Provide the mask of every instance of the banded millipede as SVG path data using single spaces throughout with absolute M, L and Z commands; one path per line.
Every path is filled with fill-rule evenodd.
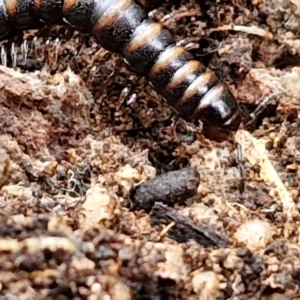
M 143 7 L 131 0 L 0 0 L 0 40 L 6 38 L 12 30 L 21 30 L 37 28 L 41 23 L 50 24 L 60 24 L 64 22 L 81 31 L 87 31 L 94 35 L 99 44 L 107 50 L 122 55 L 132 71 L 139 75 L 145 76 L 151 83 L 156 91 L 166 99 L 169 105 L 173 107 L 184 120 L 196 123 L 202 122 L 204 131 L 208 130 L 221 137 L 225 137 L 239 128 L 242 118 L 239 105 L 227 86 L 219 81 L 213 72 L 206 69 L 202 63 L 194 59 L 191 53 L 181 46 L 177 45 L 170 32 L 159 23 L 148 20 Z

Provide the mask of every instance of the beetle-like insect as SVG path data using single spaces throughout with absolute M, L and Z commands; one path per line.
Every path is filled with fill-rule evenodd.
M 159 23 L 148 20 L 144 8 L 131 0 L 0 0 L 0 40 L 4 39 L 14 30 L 21 30 L 37 28 L 41 23 L 54 24 L 68 23 L 75 29 L 93 34 L 101 46 L 107 50 L 122 55 L 131 70 L 139 75 L 145 76 L 153 86 L 155 90 L 165 98 L 169 105 L 173 107 L 184 120 L 198 124 L 201 120 L 204 134 L 213 139 L 222 140 L 239 128 L 242 119 L 240 107 L 227 86 L 219 81 L 213 72 L 205 68 L 201 62 L 194 59 L 191 53 L 182 46 L 178 46 L 170 32 Z

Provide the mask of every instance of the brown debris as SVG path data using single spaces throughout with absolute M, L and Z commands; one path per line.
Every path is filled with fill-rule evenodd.
M 150 211 L 155 202 L 162 202 L 170 206 L 174 205 L 176 203 L 180 204 L 181 203 L 195 195 L 200 181 L 200 176 L 197 170 L 189 168 L 185 168 L 175 171 L 171 171 L 155 177 L 137 187 L 132 193 L 132 208 L 137 210 L 139 209 L 143 209 L 148 212 Z
M 270 191 L 274 196 L 278 194 L 279 199 L 282 204 L 284 213 L 286 213 L 288 220 L 292 218 L 292 215 L 295 210 L 295 204 L 290 194 L 289 194 L 273 166 L 267 156 L 268 155 L 265 146 L 265 142 L 262 140 L 257 140 L 245 131 L 240 130 L 236 136 L 238 142 L 251 152 L 247 154 L 247 160 L 253 165 L 258 165 L 260 171 L 259 175 L 262 180 L 266 181 L 266 183 L 270 184 L 272 188 Z
M 194 223 L 191 219 L 179 214 L 173 209 L 161 203 L 156 202 L 153 207 L 150 215 L 151 219 L 152 225 L 160 225 L 167 224 L 172 222 L 174 224 L 169 229 L 167 233 L 171 238 L 175 240 L 179 243 L 183 243 L 191 239 L 195 240 L 196 242 L 205 247 L 211 247 L 215 246 L 220 247 L 227 247 L 227 238 L 223 235 L 219 233 L 212 228 L 199 224 Z

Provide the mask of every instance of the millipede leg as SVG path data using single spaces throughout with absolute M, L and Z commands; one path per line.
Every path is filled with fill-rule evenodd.
M 245 127 L 251 125 L 264 110 L 266 109 L 270 102 L 271 102 L 274 100 L 276 100 L 277 101 L 280 95 L 279 93 L 271 93 L 270 95 L 266 96 L 263 100 L 251 114 L 249 114 L 248 119 L 247 117 L 243 123 L 243 127 Z

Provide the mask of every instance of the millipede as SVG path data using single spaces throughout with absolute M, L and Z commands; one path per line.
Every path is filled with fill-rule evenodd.
M 130 70 L 140 76 L 145 76 L 153 87 L 179 115 L 184 120 L 197 124 L 202 123 L 202 132 L 212 139 L 223 140 L 240 127 L 242 120 L 242 113 L 239 105 L 228 86 L 221 82 L 212 71 L 208 69 L 189 52 L 185 47 L 178 45 L 169 30 L 164 27 L 161 23 L 152 21 L 148 18 L 144 8 L 133 0 L 0 0 L 0 40 L 6 39 L 12 32 L 38 28 L 44 24 L 61 24 L 66 23 L 78 31 L 87 32 L 95 37 L 96 41 L 106 50 L 120 54 L 124 59 Z

